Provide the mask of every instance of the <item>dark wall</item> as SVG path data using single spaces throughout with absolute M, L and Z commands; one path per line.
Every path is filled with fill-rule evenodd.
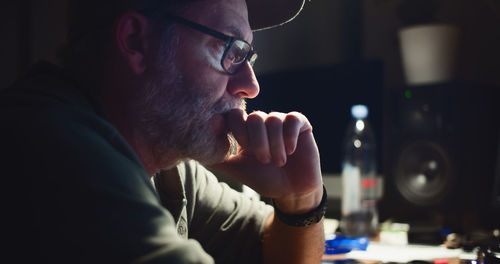
M 48 60 L 53 62 L 57 62 L 57 51 L 64 41 L 66 29 L 66 12 L 67 0 L 46 0 L 42 1 L 30 0 L 21 0 L 19 1 L 9 0 L 3 2 L 0 10 L 0 14 L 2 18 L 2 23 L 0 23 L 0 33 L 3 37 L 0 43 L 0 81 L 0 90 L 10 84 L 24 72 L 34 62 L 38 60 Z
M 27 36 L 22 32 L 25 32 L 25 21 L 27 17 L 21 10 L 24 10 L 22 2 L 16 1 L 5 1 L 5 2 L 0 10 L 0 17 L 2 17 L 2 23 L 0 23 L 0 32 L 2 36 L 2 40 L 0 43 L 0 88 L 3 88 L 4 84 L 10 83 L 14 80 L 25 63 L 27 54 L 26 54 L 20 50 L 26 50 L 26 47 L 21 44 L 27 42 L 23 39 Z
M 457 78 L 464 81 L 488 84 L 500 84 L 500 35 L 498 28 L 500 24 L 500 2 L 493 0 L 436 0 L 439 4 L 435 18 L 436 23 L 449 23 L 459 26 L 461 30 L 461 38 L 459 60 L 460 73 Z M 386 87 L 400 86 L 405 84 L 399 51 L 398 30 L 403 26 L 396 10 L 403 0 L 369 0 L 363 2 L 363 57 L 369 59 L 381 59 L 385 66 L 385 75 L 384 79 Z

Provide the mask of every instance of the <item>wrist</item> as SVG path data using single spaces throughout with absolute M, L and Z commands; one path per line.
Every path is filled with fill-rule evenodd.
M 274 207 L 279 209 L 282 212 L 288 214 L 300 214 L 308 212 L 312 210 L 317 207 L 320 203 L 322 199 L 324 189 L 322 184 L 315 190 L 307 194 L 299 195 L 292 195 L 285 197 L 273 199 Z
M 318 205 L 314 208 L 306 212 L 294 213 L 286 213 L 280 210 L 277 206 L 275 201 L 273 200 L 275 208 L 275 214 L 278 219 L 282 222 L 288 225 L 293 226 L 300 227 L 312 225 L 320 222 L 324 216 L 326 211 L 327 199 L 327 195 L 325 187 L 323 185 L 322 192 L 322 196 Z

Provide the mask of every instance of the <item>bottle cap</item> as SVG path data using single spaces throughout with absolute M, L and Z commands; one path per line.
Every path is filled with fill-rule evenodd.
M 351 108 L 351 114 L 353 118 L 358 119 L 363 119 L 367 117 L 369 112 L 367 106 L 365 105 L 361 105 L 353 105 Z

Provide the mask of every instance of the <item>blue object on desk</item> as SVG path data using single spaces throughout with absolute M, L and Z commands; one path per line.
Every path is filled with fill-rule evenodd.
M 331 254 L 329 255 L 338 254 L 342 254 L 350 252 L 352 250 L 366 250 L 368 246 L 369 242 L 369 237 L 359 237 L 355 238 L 347 237 L 340 235 L 335 235 L 332 237 L 327 237 L 325 244 L 325 254 Z

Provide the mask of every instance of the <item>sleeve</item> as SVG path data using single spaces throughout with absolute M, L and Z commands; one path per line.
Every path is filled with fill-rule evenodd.
M 188 201 L 195 201 L 191 203 L 188 202 L 189 236 L 199 241 L 207 252 L 215 259 L 216 263 L 262 263 L 262 252 L 261 237 L 266 220 L 273 211 L 272 207 L 257 199 L 251 198 L 230 188 L 227 184 L 218 182 L 217 178 L 208 170 L 196 162 L 191 161 L 184 164 L 186 176 L 185 182 Z
M 203 250 L 197 241 L 181 239 L 177 234 L 173 218 L 161 205 L 144 169 L 132 153 L 127 153 L 128 145 L 115 130 L 110 133 L 97 130 L 109 130 L 105 126 L 95 121 L 81 120 L 77 122 L 45 122 L 36 126 L 26 139 L 32 137 L 28 144 L 30 150 L 23 158 L 32 162 L 24 175 L 31 180 L 29 193 L 34 208 L 38 235 L 40 253 L 47 262 L 54 263 L 213 263 L 213 259 Z M 60 118 L 60 110 L 52 120 Z

